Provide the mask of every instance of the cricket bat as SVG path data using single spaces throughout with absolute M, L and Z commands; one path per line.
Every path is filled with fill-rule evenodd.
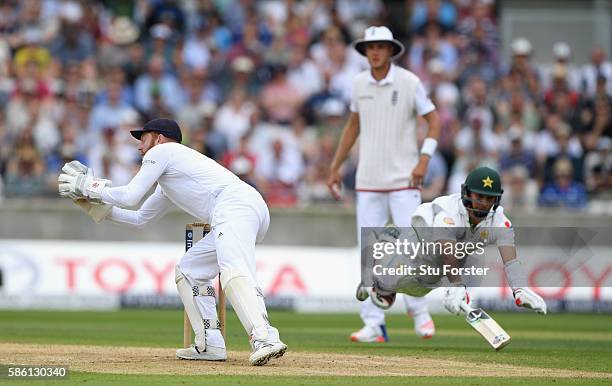
M 499 350 L 506 346 L 510 342 L 511 338 L 507 332 L 492 318 L 481 308 L 474 308 L 462 301 L 461 308 L 466 314 L 466 320 L 495 350 Z

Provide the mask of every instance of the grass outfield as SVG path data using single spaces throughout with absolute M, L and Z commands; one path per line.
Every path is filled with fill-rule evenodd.
M 369 356 L 388 356 L 390 361 L 396 361 L 398 357 L 409 358 L 411 366 L 421 362 L 431 366 L 431 360 L 440 360 L 442 364 L 465 363 L 477 371 L 481 367 L 494 377 L 465 377 L 460 373 L 444 376 L 418 377 L 417 384 L 487 384 L 493 382 L 500 385 L 521 382 L 528 383 L 583 384 L 609 384 L 612 380 L 612 315 L 560 314 L 541 316 L 525 312 L 492 314 L 510 334 L 513 340 L 508 347 L 499 352 L 493 351 L 460 317 L 436 316 L 437 335 L 429 341 L 420 340 L 413 334 L 410 321 L 404 316 L 392 315 L 387 318 L 391 341 L 385 344 L 356 344 L 348 341 L 348 334 L 361 326 L 357 315 L 321 315 L 272 312 L 270 316 L 290 350 L 283 359 L 273 363 L 290 362 L 292 354 L 320 358 L 326 354 L 350 361 L 356 354 L 366 365 Z M 0 344 L 8 348 L 0 352 L 0 364 L 7 363 L 12 347 L 9 343 L 22 343 L 31 346 L 69 345 L 167 348 L 161 351 L 171 355 L 182 343 L 182 311 L 135 310 L 115 312 L 0 312 Z M 279 384 L 296 383 L 323 384 L 389 384 L 414 383 L 416 378 L 329 376 L 262 376 L 263 367 L 254 375 L 205 375 L 216 384 Z M 72 371 L 69 383 L 106 384 L 167 384 L 203 382 L 203 375 L 133 375 L 78 372 Z M 249 348 L 244 332 L 233 313 L 228 313 L 227 342 L 230 360 L 234 352 L 246 352 Z M 490 373 L 499 365 L 519 366 L 517 377 Z M 169 358 L 163 361 L 178 366 L 205 366 L 209 364 L 180 361 Z M 608 379 L 584 377 L 591 372 L 608 374 Z M 561 369 L 567 373 L 561 378 L 554 377 L 555 371 L 545 369 Z M 521 366 L 530 368 L 528 378 L 521 378 Z M 227 366 L 238 366 L 236 362 L 227 362 Z M 542 377 L 537 377 L 538 368 L 542 371 Z M 65 379 L 56 382 L 66 384 Z M 344 366 L 339 359 L 338 366 Z

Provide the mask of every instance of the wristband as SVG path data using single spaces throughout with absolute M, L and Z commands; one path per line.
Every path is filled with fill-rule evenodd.
M 431 157 L 432 157 L 436 150 L 438 144 L 437 140 L 429 137 L 425 138 L 425 139 L 421 148 L 421 154 L 423 155 L 427 155 Z

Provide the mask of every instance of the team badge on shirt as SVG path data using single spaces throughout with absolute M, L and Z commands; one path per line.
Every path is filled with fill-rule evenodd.
M 486 241 L 488 239 L 489 233 L 487 230 L 484 230 L 480 232 L 480 238 L 481 240 L 485 240 Z
M 397 90 L 393 90 L 391 98 L 391 102 L 394 107 L 397 103 L 398 99 L 398 92 Z

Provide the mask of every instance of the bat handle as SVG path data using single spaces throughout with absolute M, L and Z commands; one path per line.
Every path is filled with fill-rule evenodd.
M 475 309 L 472 307 L 464 301 L 462 301 L 460 305 L 461 310 L 462 310 L 467 314 L 473 310 Z

